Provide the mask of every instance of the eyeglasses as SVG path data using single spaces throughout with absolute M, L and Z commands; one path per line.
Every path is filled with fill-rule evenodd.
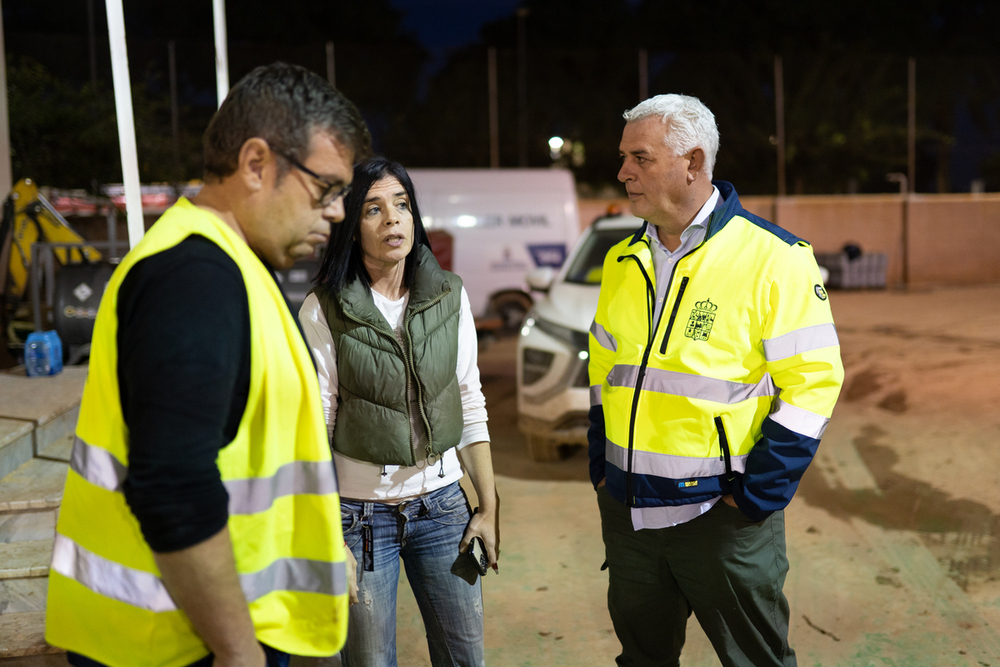
M 323 190 L 318 198 L 318 202 L 322 208 L 328 206 L 338 199 L 347 196 L 351 189 L 350 185 L 341 186 L 335 183 L 331 183 L 318 175 L 291 156 L 280 152 L 274 151 L 279 155 L 286 159 L 295 167 L 315 180 L 323 185 Z

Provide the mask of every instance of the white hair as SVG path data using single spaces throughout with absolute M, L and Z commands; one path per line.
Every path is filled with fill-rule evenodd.
M 711 180 L 719 143 L 719 134 L 714 115 L 698 98 L 677 94 L 661 94 L 645 100 L 633 108 L 624 112 L 623 116 L 628 123 L 636 122 L 657 115 L 670 130 L 664 133 L 664 144 L 678 156 L 684 155 L 696 148 L 701 148 L 705 154 L 704 172 Z

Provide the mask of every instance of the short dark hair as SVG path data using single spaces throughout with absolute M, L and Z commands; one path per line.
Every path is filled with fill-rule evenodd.
M 204 171 L 206 179 L 221 179 L 236 172 L 240 149 L 247 140 L 256 137 L 266 140 L 273 150 L 304 162 L 308 157 L 310 140 L 317 130 L 330 133 L 340 144 L 353 152 L 355 162 L 371 156 L 371 136 L 361 115 L 353 103 L 321 77 L 302 67 L 281 62 L 256 68 L 236 83 L 210 122 L 203 138 Z M 278 174 L 282 177 L 289 167 L 283 160 Z
M 403 286 L 410 287 L 416 270 L 418 248 L 422 245 L 430 249 L 430 244 L 421 217 L 412 181 L 402 165 L 385 157 L 377 156 L 355 165 L 351 189 L 345 200 L 345 217 L 342 223 L 332 225 L 330 240 L 324 252 L 320 268 L 315 279 L 315 285 L 325 287 L 332 294 L 338 294 L 350 281 L 359 280 L 366 287 L 370 287 L 371 279 L 364 264 L 360 238 L 360 224 L 364 203 L 371 187 L 385 177 L 395 177 L 403 187 L 408 197 L 414 226 L 413 245 L 405 260 L 403 279 Z

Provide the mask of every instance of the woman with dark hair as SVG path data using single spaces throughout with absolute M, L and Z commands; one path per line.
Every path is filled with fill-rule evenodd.
M 482 595 L 475 564 L 466 552 L 476 539 L 495 570 L 498 553 L 498 503 L 492 469 L 486 413 L 477 364 L 477 340 L 469 300 L 459 276 L 441 269 L 430 250 L 410 178 L 400 164 L 380 157 L 356 165 L 350 194 L 345 198 L 345 221 L 334 227 L 314 288 L 301 307 L 300 320 L 315 359 L 340 488 L 342 524 L 347 548 L 351 609 L 343 660 L 345 667 L 395 667 L 396 592 L 401 558 L 424 620 L 434 667 L 484 665 Z M 469 475 L 481 505 L 472 516 L 459 482 L 464 470 Z

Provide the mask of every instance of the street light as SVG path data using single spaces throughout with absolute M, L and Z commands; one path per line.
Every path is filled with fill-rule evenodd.
M 558 161 L 563 153 L 564 149 L 569 147 L 564 139 L 558 136 L 553 136 L 548 141 L 548 145 L 550 149 L 550 157 L 554 162 Z

